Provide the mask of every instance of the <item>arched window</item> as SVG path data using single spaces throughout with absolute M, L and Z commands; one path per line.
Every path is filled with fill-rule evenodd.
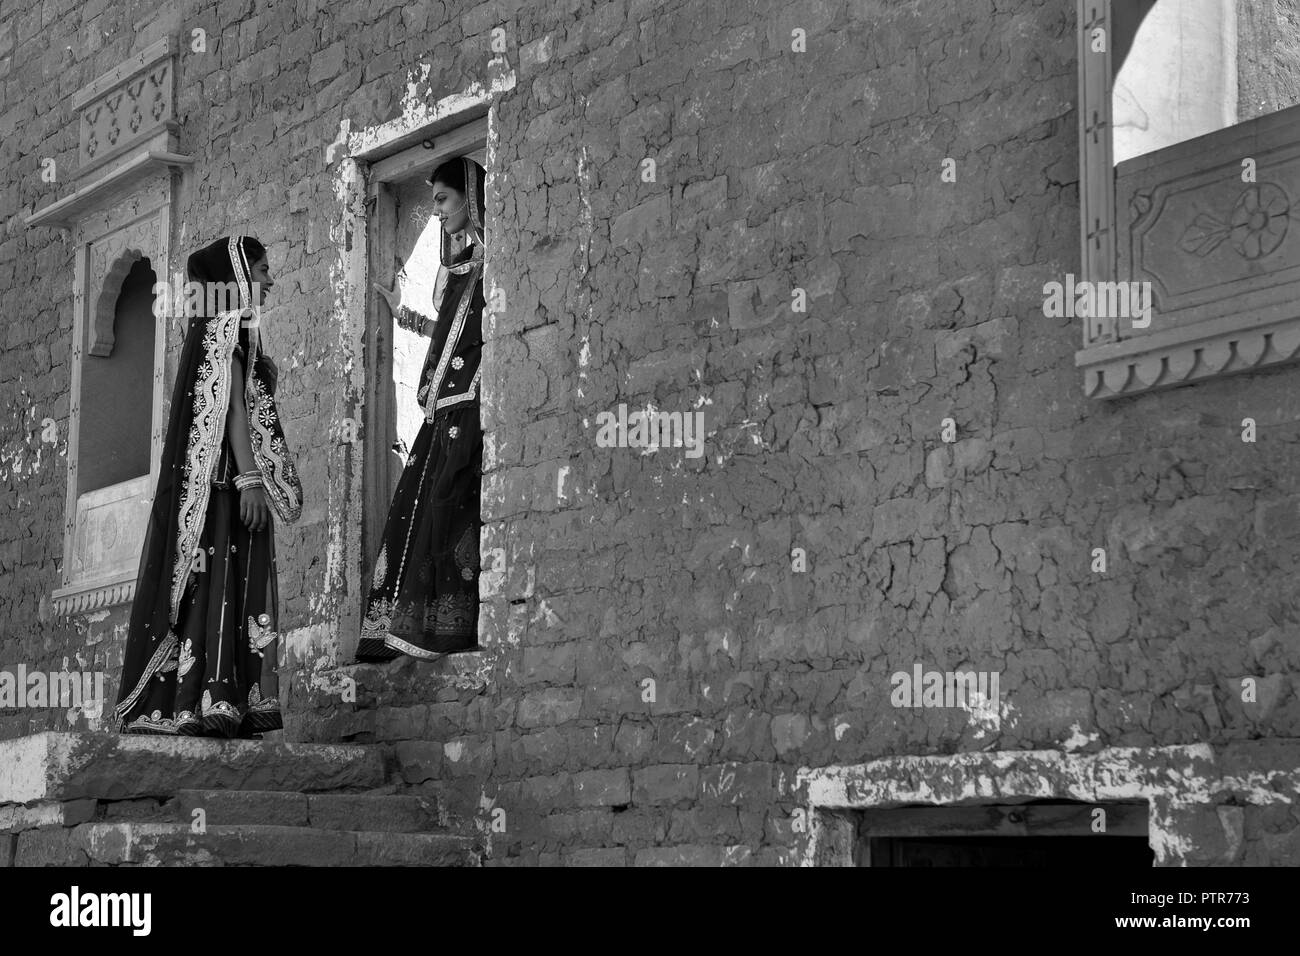
M 87 324 L 80 388 L 80 424 L 78 438 L 78 495 L 150 474 L 150 463 L 156 321 L 153 312 L 153 287 L 157 278 L 148 258 L 125 254 L 111 272 L 93 321 Z M 113 279 L 124 271 L 119 287 Z

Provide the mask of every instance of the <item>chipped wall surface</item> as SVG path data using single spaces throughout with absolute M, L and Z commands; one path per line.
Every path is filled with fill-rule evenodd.
M 196 246 L 231 232 L 265 240 L 276 280 L 266 339 L 280 366 L 280 406 L 307 497 L 301 522 L 277 531 L 289 739 L 385 743 L 406 786 L 439 792 L 490 834 L 494 864 L 801 863 L 810 849 L 790 815 L 810 803 L 808 772 L 886 760 L 1029 751 L 1057 761 L 1095 754 L 1233 753 L 1240 766 L 1200 759 L 1201 809 L 1166 818 L 1158 862 L 1224 862 L 1220 842 L 1237 840 L 1231 861 L 1298 863 L 1295 760 L 1259 743 L 1300 738 L 1300 493 L 1295 370 L 1283 367 L 1107 403 L 1085 400 L 1074 366 L 1078 324 L 1042 315 L 1042 285 L 1079 270 L 1077 94 L 1074 0 L 555 3 L 246 2 L 51 3 L 0 13 L 0 287 L 7 307 L 0 385 L 0 665 L 102 667 L 115 694 L 127 608 L 58 620 L 48 610 L 61 562 L 71 358 L 73 250 L 66 233 L 22 223 L 72 187 L 41 182 L 42 157 L 76 169 L 72 93 L 160 36 L 206 29 L 209 51 L 179 53 L 180 150 L 196 161 L 176 182 L 170 275 Z M 359 618 L 362 448 L 338 437 L 364 401 L 365 163 L 429 126 L 489 104 L 488 281 L 505 303 L 485 324 L 482 652 L 426 663 L 344 666 Z M 598 444 L 598 415 L 628 409 L 704 414 L 704 454 Z M 998 673 L 996 700 L 965 707 L 893 706 L 893 674 L 921 671 Z M 0 738 L 69 725 L 64 711 L 0 710 Z M 1276 800 L 1249 802 L 1226 778 L 1275 783 Z M 1171 799 L 1157 774 L 1149 792 L 1154 815 Z M 41 442 L 44 417 L 60 422 L 61 443 Z M 792 29 L 807 31 L 809 53 L 790 52 Z M 1241 442 L 1244 417 L 1258 422 L 1258 442 Z M 807 312 L 791 312 L 793 288 L 807 290 Z M 957 182 L 940 180 L 944 159 L 956 159 Z

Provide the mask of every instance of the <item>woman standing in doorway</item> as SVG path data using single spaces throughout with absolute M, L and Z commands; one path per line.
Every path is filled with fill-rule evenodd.
M 449 274 L 416 394 L 425 415 L 391 503 L 375 568 L 357 653 L 358 661 L 387 661 L 402 655 L 431 660 L 442 654 L 477 649 L 480 500 L 482 441 L 478 396 L 482 339 L 485 183 L 483 167 L 466 156 L 442 163 L 430 177 L 435 211 L 442 222 L 439 260 Z M 462 233 L 468 241 L 461 253 L 450 255 L 450 236 Z M 400 308 L 397 292 L 376 286 L 396 315 Z
M 272 285 L 265 248 L 253 237 L 236 236 L 219 239 L 188 258 L 187 271 L 194 302 L 179 365 L 166 437 L 136 587 L 113 727 L 122 733 L 251 738 L 282 727 L 276 672 L 279 624 L 272 514 L 291 523 L 301 514 L 302 488 L 282 431 L 274 399 L 277 369 L 261 348 L 260 307 Z

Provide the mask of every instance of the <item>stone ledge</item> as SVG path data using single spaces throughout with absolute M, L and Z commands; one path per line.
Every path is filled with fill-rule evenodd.
M 120 736 L 112 734 L 47 732 L 0 742 L 0 804 L 91 799 L 117 800 L 149 796 L 169 796 L 182 789 L 306 791 L 365 790 L 384 784 L 382 756 L 378 750 L 358 746 L 147 736 Z
M 128 604 L 133 600 L 136 582 L 133 573 L 131 578 L 105 583 L 73 584 L 55 590 L 51 596 L 53 613 L 57 617 L 65 617 L 110 607 Z
M 68 228 L 91 212 L 105 207 L 124 194 L 132 187 L 149 177 L 174 168 L 187 168 L 194 164 L 194 157 L 174 153 L 166 149 L 143 147 L 128 154 L 128 159 L 78 188 L 71 194 L 26 217 L 23 222 L 27 227 L 48 226 Z M 163 134 L 164 138 L 171 136 L 169 131 Z
M 18 835 L 12 863 L 17 866 L 156 865 L 229 866 L 477 866 L 478 858 L 473 838 L 441 834 L 407 833 L 380 833 L 257 825 L 208 827 L 204 833 L 193 833 L 189 824 L 163 823 L 92 823 L 70 828 L 52 828 L 26 831 Z
M 78 800 L 67 802 L 40 802 L 29 806 L 9 804 L 0 806 L 0 833 L 13 832 L 49 826 L 72 826 L 93 820 L 96 812 L 97 800 Z
M 430 833 L 441 827 L 435 802 L 415 795 L 319 794 L 275 791 L 182 790 L 162 809 L 157 822 L 190 823 L 194 818 L 194 811 L 202 809 L 207 826 L 262 825 L 309 827 L 320 830 L 365 830 L 389 833 Z

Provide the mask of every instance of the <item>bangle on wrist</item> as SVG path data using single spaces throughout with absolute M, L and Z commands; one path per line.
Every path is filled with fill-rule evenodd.
M 262 487 L 263 483 L 260 471 L 249 471 L 236 476 L 234 482 L 236 489 L 241 491 L 253 487 Z

